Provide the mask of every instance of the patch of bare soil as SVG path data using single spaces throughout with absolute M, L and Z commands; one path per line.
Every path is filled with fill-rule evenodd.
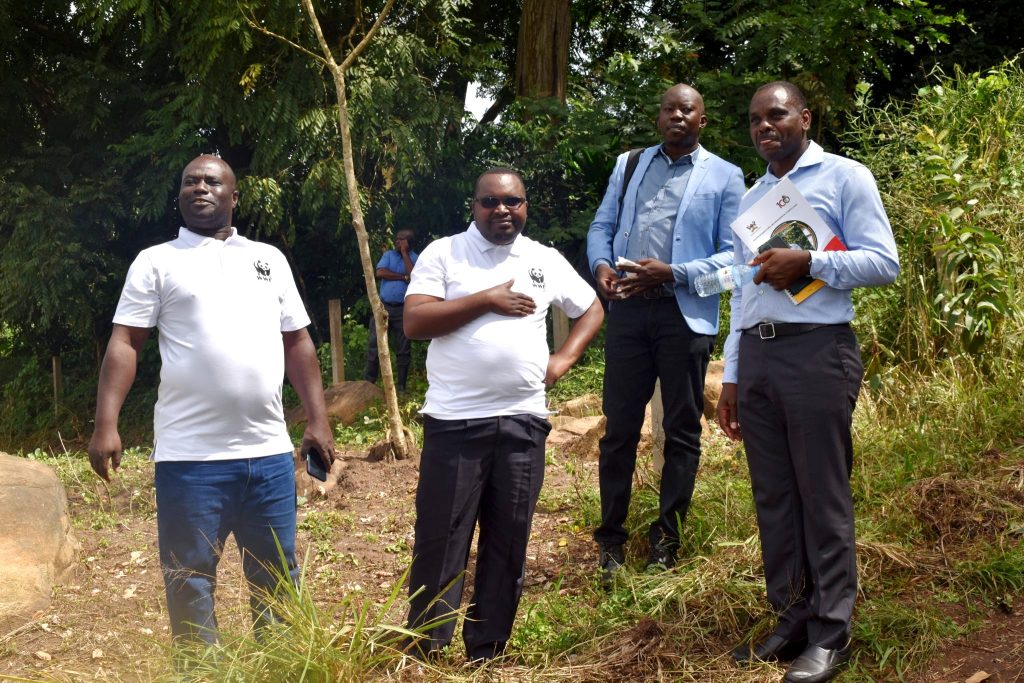
M 1024 612 L 1018 611 L 1009 613 L 1003 610 L 994 610 L 985 616 L 983 627 L 962 641 L 951 645 L 914 679 L 915 683 L 980 683 L 984 681 L 991 683 L 1011 683 L 1024 682 Z

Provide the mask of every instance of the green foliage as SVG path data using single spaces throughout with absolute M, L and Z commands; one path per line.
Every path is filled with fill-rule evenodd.
M 358 415 L 352 425 L 337 425 L 334 433 L 336 443 L 358 447 L 367 447 L 384 438 L 387 430 L 386 418 L 379 408 L 372 408 Z
M 1024 236 L 1019 228 L 1024 217 L 1024 167 L 1021 163 L 1024 124 L 1024 73 L 1016 63 L 1007 63 L 983 75 L 957 72 L 951 77 L 936 75 L 936 84 L 922 89 L 909 105 L 894 102 L 876 109 L 866 109 L 854 123 L 847 139 L 877 176 L 900 249 L 902 272 L 895 295 L 866 292 L 858 297 L 877 346 L 870 349 L 884 359 L 910 362 L 926 368 L 943 354 L 968 353 L 978 358 L 1008 355 L 1018 336 L 1016 284 L 1021 270 Z
M 603 332 L 600 332 L 585 350 L 583 355 L 576 363 L 548 392 L 548 401 L 550 405 L 555 406 L 568 400 L 588 394 L 600 396 L 602 392 L 604 369 L 604 355 Z
M 950 618 L 942 613 L 934 602 L 907 604 L 890 601 L 875 601 L 858 610 L 857 618 L 854 624 L 854 638 L 868 645 L 868 651 L 874 658 L 872 670 L 877 671 L 910 672 L 929 659 L 944 641 L 963 634 L 964 630 Z

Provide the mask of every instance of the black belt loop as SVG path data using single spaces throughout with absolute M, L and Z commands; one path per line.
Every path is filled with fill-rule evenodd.
M 849 327 L 848 323 L 831 324 L 809 323 L 786 323 L 766 321 L 755 326 L 742 330 L 742 334 L 758 337 L 763 340 L 771 340 L 779 337 L 803 334 L 824 327 Z

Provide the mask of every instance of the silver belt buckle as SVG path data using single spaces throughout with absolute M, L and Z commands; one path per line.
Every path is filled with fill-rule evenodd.
M 774 324 L 773 322 L 763 322 L 758 325 L 758 332 L 761 340 L 766 340 L 774 339 L 776 335 Z

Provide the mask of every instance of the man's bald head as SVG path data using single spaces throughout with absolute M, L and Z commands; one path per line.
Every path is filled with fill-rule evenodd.
M 238 193 L 236 186 L 236 178 L 232 168 L 220 157 L 204 154 L 195 158 L 187 165 L 182 173 L 178 199 L 179 209 L 186 225 L 192 231 L 205 236 L 219 236 L 228 232 L 232 224 L 233 210 L 237 203 Z
M 662 95 L 661 102 L 664 103 L 667 98 L 684 96 L 692 98 L 699 107 L 702 114 L 704 113 L 704 103 L 702 95 L 693 87 L 684 83 L 679 83 L 668 88 Z
M 197 164 L 205 164 L 209 163 L 219 166 L 225 174 L 224 177 L 229 178 L 232 184 L 236 184 L 236 178 L 233 170 L 231 166 L 219 156 L 212 154 L 202 154 L 191 160 L 183 171 L 182 178 L 189 168 Z

